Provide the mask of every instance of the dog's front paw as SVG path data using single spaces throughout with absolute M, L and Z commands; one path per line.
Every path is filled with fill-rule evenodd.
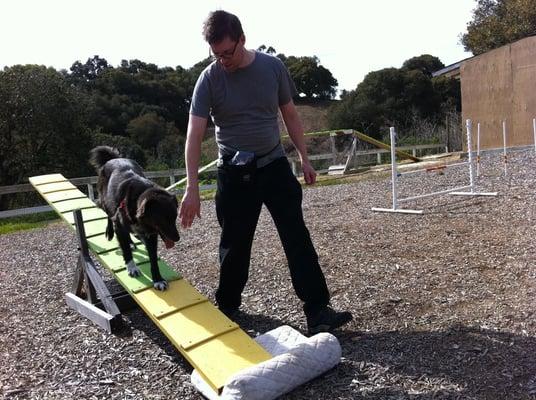
M 153 284 L 153 287 L 158 290 L 163 291 L 164 291 L 168 288 L 168 284 L 167 281 L 163 280 L 159 281 L 155 281 Z
M 139 269 L 133 260 L 130 260 L 127 265 L 128 275 L 132 277 L 137 277 L 141 275 L 141 273 Z

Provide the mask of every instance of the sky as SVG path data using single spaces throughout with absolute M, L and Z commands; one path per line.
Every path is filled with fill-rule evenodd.
M 389 67 L 399 68 L 406 59 L 423 54 L 437 56 L 446 66 L 471 56 L 460 43 L 460 35 L 465 32 L 476 4 L 476 0 L 332 0 L 326 1 L 308 0 L 193 0 L 188 2 L 176 0 L 0 0 L 0 69 L 17 64 L 38 64 L 66 70 L 76 61 L 84 62 L 95 54 L 105 58 L 112 66 L 118 66 L 122 60 L 136 59 L 161 66 L 188 68 L 208 56 L 208 47 L 201 35 L 202 23 L 211 10 L 221 9 L 234 13 L 240 18 L 246 37 L 246 47 L 255 49 L 264 44 L 288 56 L 317 56 L 324 67 L 330 70 L 339 83 L 338 89 L 354 90 L 368 72 Z

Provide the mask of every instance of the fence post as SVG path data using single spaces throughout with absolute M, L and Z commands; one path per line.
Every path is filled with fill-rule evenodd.
M 381 165 L 382 161 L 382 157 L 380 152 L 378 152 L 377 155 L 377 164 L 380 165 Z
M 330 140 L 332 156 L 332 165 L 334 165 L 335 164 L 337 155 L 335 143 L 335 136 L 331 134 L 330 135 Z
M 90 183 L 88 185 L 87 183 L 88 194 L 88 198 L 89 196 L 90 200 L 95 201 L 93 186 L 94 185 Z
M 295 176 L 297 176 L 297 167 L 296 162 L 295 160 L 291 160 L 291 168 L 294 175 Z
M 169 177 L 170 185 L 171 187 L 175 182 L 175 176 L 172 174 L 171 173 Z

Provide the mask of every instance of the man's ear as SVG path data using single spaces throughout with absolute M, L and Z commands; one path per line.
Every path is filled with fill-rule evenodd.
M 148 201 L 147 198 L 144 198 L 138 205 L 138 207 L 136 213 L 136 219 L 141 219 L 144 217 L 146 210 Z

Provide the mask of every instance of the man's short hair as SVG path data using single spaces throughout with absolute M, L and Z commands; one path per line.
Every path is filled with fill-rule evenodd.
M 227 36 L 234 41 L 238 41 L 243 34 L 241 23 L 237 16 L 222 10 L 218 10 L 210 13 L 203 25 L 203 34 L 205 41 L 211 44 L 217 43 L 223 40 Z

